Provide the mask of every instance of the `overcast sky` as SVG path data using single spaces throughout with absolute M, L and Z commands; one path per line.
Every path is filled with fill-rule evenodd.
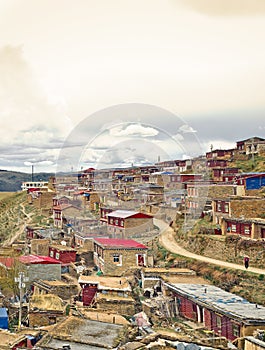
M 0 168 L 30 172 L 33 163 L 36 171 L 57 171 L 57 163 L 66 170 L 92 166 L 101 167 L 151 163 L 160 160 L 184 158 L 208 151 L 212 143 L 215 148 L 235 147 L 235 141 L 253 136 L 265 136 L 264 114 L 265 110 L 264 88 L 265 76 L 265 0 L 93 0 L 0 0 Z

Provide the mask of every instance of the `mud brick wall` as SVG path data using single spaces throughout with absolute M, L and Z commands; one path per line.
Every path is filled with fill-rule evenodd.
M 36 327 L 47 326 L 58 322 L 64 318 L 62 314 L 60 314 L 52 312 L 30 312 L 29 315 L 29 326 L 32 327 Z
M 49 243 L 50 243 L 49 239 L 32 239 L 31 242 L 31 254 L 34 254 L 44 256 L 49 256 Z
M 105 309 L 107 311 L 112 311 L 118 314 L 125 315 L 134 315 L 135 313 L 135 302 L 131 300 L 126 301 L 124 300 L 119 300 L 121 299 L 113 300 L 107 299 L 103 298 L 105 299 L 99 299 L 97 302 L 97 308 L 101 309 Z
M 39 209 L 52 208 L 53 204 L 53 198 L 55 195 L 55 193 L 53 192 L 43 192 L 37 197 L 39 198 L 33 199 L 33 205 L 37 208 Z
M 264 216 L 265 208 L 265 198 L 263 199 L 242 199 L 232 200 L 230 206 L 231 204 L 231 216 L 234 217 L 239 218 L 243 216 L 245 218 L 255 218 L 262 217 L 263 214 Z

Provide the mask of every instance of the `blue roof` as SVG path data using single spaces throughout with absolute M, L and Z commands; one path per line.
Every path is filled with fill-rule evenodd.
M 8 316 L 6 308 L 0 308 L 0 316 L 1 318 L 6 317 L 7 319 Z

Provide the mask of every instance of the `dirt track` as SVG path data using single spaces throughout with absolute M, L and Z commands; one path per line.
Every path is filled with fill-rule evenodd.
M 177 244 L 174 237 L 174 230 L 170 227 L 164 222 L 160 220 L 155 219 L 154 221 L 156 226 L 160 227 L 161 232 L 159 237 L 159 241 L 161 245 L 169 251 L 176 254 L 187 257 L 206 262 L 216 265 L 240 270 L 246 270 L 244 266 L 227 262 L 206 257 L 195 254 L 186 250 Z M 265 270 L 253 267 L 250 266 L 247 271 L 259 274 L 265 274 Z

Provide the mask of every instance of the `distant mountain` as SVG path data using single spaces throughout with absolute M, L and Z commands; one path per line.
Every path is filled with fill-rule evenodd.
M 13 192 L 20 191 L 22 182 L 27 181 L 31 181 L 32 179 L 32 175 L 28 173 L 16 172 L 14 171 L 0 170 L 0 192 Z M 33 181 L 48 181 L 51 176 L 54 176 L 54 173 L 46 173 L 42 172 L 40 173 L 35 173 L 33 176 Z

